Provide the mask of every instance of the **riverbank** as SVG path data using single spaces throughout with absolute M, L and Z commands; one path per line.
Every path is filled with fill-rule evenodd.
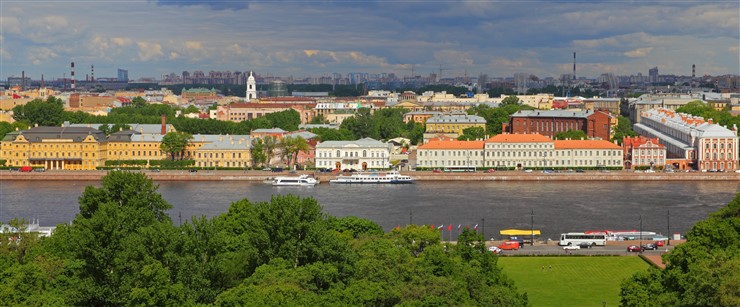
M 594 171 L 581 173 L 546 173 L 536 172 L 528 173 L 517 171 L 506 171 L 491 173 L 436 173 L 425 171 L 415 172 L 402 172 L 414 178 L 419 182 L 424 181 L 740 181 L 740 173 L 729 172 L 725 173 L 636 173 L 623 171 L 601 172 Z M 265 181 L 277 176 L 294 176 L 286 172 L 278 173 L 262 171 L 199 170 L 198 172 L 191 172 L 184 170 L 164 170 L 157 172 L 140 170 L 155 181 Z M 97 181 L 108 173 L 105 171 L 57 171 L 35 172 L 17 172 L 1 171 L 0 176 L 0 181 L 10 180 L 29 181 L 47 181 L 66 180 Z M 334 173 L 298 172 L 312 175 L 318 178 L 322 183 L 326 183 L 338 175 Z

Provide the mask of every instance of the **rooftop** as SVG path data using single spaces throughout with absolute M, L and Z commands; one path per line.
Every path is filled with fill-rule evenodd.
M 485 142 L 483 141 L 464 141 L 452 140 L 448 141 L 434 140 L 429 142 L 418 147 L 418 149 L 472 149 L 479 150 L 484 148 Z
M 548 142 L 553 142 L 549 137 L 538 134 L 499 134 L 490 138 L 485 141 L 487 143 L 525 143 Z

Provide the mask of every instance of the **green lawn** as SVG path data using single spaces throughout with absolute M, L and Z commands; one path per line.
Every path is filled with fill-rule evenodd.
M 621 281 L 635 272 L 641 270 L 645 270 L 650 266 L 639 257 L 629 256 L 622 257 L 500 257 L 498 262 L 508 276 L 514 280 L 520 292 L 526 292 L 532 306 L 602 306 L 602 301 L 608 306 L 618 306 Z

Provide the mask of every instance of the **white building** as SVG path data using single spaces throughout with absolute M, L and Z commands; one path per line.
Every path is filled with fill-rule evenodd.
M 484 157 L 483 153 L 484 141 L 468 141 L 446 140 L 432 140 L 427 143 L 422 145 L 417 148 L 417 162 L 416 167 L 428 169 L 435 168 L 459 169 L 464 168 L 477 168 L 484 167 Z
M 622 147 L 608 141 L 602 140 L 554 140 L 554 156 L 551 164 L 555 169 L 572 167 L 583 168 L 600 168 L 605 167 L 609 168 L 622 167 L 623 161 Z
M 532 167 L 536 167 L 540 168 L 553 166 L 552 162 L 554 147 L 553 141 L 548 137 L 538 134 L 500 134 L 490 138 L 485 141 L 485 159 L 486 167 L 495 168 L 501 167 L 518 169 Z
M 370 169 L 384 169 L 392 167 L 389 160 L 390 154 L 390 145 L 371 138 L 365 138 L 355 141 L 328 141 L 316 144 L 316 168 L 346 169 L 365 170 Z
M 690 164 L 697 170 L 736 170 L 738 159 L 738 147 L 737 128 L 733 126 L 732 130 L 713 123 L 711 119 L 705 121 L 702 117 L 697 117 L 663 108 L 657 108 L 641 112 L 642 122 L 634 125 L 634 130 L 641 135 L 658 138 L 666 147 L 668 158 L 677 158 L 690 160 Z
M 253 72 L 250 71 L 249 76 L 247 80 L 246 99 L 247 102 L 250 102 L 256 99 L 257 99 L 256 82 L 256 81 L 253 75 Z

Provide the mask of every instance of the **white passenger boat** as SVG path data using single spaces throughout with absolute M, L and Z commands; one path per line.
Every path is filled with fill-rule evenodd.
M 413 183 L 414 179 L 410 176 L 402 175 L 396 171 L 392 171 L 384 173 L 356 173 L 349 176 L 341 175 L 334 179 L 330 180 L 330 183 L 353 184 L 402 184 Z
M 299 176 L 285 177 L 275 177 L 272 181 L 272 186 L 314 186 L 320 182 L 316 179 L 304 174 Z

